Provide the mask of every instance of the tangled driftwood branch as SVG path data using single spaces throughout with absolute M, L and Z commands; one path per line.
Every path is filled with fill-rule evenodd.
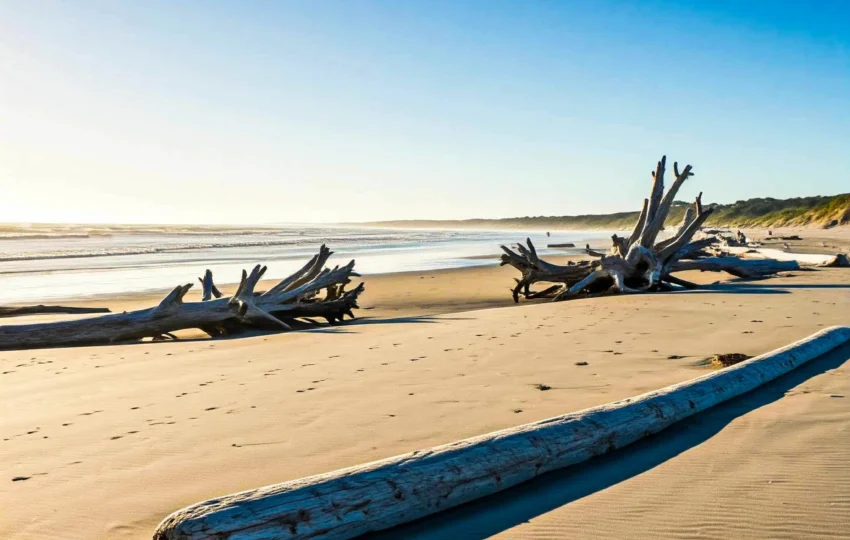
M 306 265 L 265 292 L 255 292 L 255 288 L 266 271 L 266 266 L 256 265 L 250 273 L 243 270 L 241 282 L 232 297 L 224 297 L 213 282 L 212 272 L 207 270 L 203 278 L 199 278 L 202 284 L 202 302 L 183 302 L 193 283 L 177 286 L 155 307 L 147 309 L 76 320 L 13 326 L 0 326 L 0 349 L 88 345 L 141 340 L 145 338 L 161 339 L 174 338 L 172 332 L 196 327 L 213 337 L 236 334 L 251 329 L 290 330 L 292 324 L 302 320 L 315 324 L 312 318 L 322 318 L 331 323 L 343 320 L 344 316 L 354 317 L 352 310 L 358 308 L 357 300 L 364 287 L 362 283 L 350 291 L 344 289 L 353 277 L 359 276 L 354 270 L 354 259 L 345 266 L 330 269 L 324 266 L 332 253 L 324 244 L 319 251 Z
M 758 277 L 799 268 L 795 261 L 761 260 L 757 261 L 734 258 L 703 258 L 687 261 L 681 260 L 694 257 L 716 241 L 716 237 L 693 239 L 714 209 L 703 207 L 700 192 L 692 206 L 687 209 L 681 222 L 672 236 L 663 240 L 656 240 L 663 228 L 678 191 L 685 181 L 693 175 L 690 164 L 680 171 L 676 162 L 673 166 L 675 179 L 668 190 L 664 193 L 664 178 L 666 171 L 666 155 L 658 162 L 656 170 L 652 173 L 653 181 L 650 197 L 645 199 L 637 221 L 630 235 L 624 238 L 614 235 L 609 253 L 599 253 L 587 247 L 586 253 L 599 259 L 558 266 L 540 259 L 531 241 L 527 239 L 527 246 L 518 245 L 515 251 L 502 245 L 501 264 L 514 266 L 522 275 L 513 290 L 514 301 L 518 301 L 520 293 L 528 299 L 547 295 L 562 299 L 589 293 L 611 292 L 630 293 L 669 290 L 674 286 L 695 287 L 696 285 L 672 275 L 674 272 L 690 269 L 710 271 L 725 271 L 740 277 Z M 539 282 L 559 283 L 560 287 L 551 287 L 541 292 L 530 291 L 530 285 Z

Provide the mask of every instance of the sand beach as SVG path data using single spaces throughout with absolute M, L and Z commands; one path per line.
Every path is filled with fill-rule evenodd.
M 0 537 L 18 539 L 149 538 L 157 523 L 170 512 L 203 499 L 358 464 L 637 395 L 706 373 L 706 359 L 717 353 L 761 354 L 831 325 L 847 324 L 850 307 L 850 276 L 845 269 L 802 271 L 766 280 L 741 282 L 707 272 L 686 277 L 707 286 L 698 291 L 514 304 L 508 290 L 515 273 L 510 267 L 485 266 L 367 276 L 358 321 L 300 332 L 210 340 L 188 334 L 176 342 L 1 352 L 0 401 L 3 405 L 0 448 L 5 476 L 0 483 Z M 395 538 L 685 538 L 841 538 L 850 527 L 850 461 L 844 459 L 850 438 L 850 349 L 844 348 L 785 379 L 623 451 L 431 519 L 380 535 Z M 103 297 L 76 305 L 107 305 L 115 311 L 152 305 L 163 293 Z M 16 317 L 15 324 L 61 316 Z

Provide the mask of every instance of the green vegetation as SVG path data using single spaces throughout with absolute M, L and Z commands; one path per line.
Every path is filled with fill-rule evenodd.
M 825 227 L 835 225 L 850 224 L 850 193 L 832 196 L 820 196 L 786 199 L 760 198 L 738 201 L 732 204 L 712 204 L 716 209 L 705 225 L 724 227 L 766 227 L 799 226 Z M 493 228 L 508 229 L 569 229 L 578 230 L 595 229 L 622 230 L 631 228 L 639 216 L 636 211 L 594 215 L 562 216 L 532 216 L 498 219 L 440 220 L 410 220 L 373 222 L 366 225 L 395 227 Z M 667 225 L 679 224 L 689 203 L 676 201 L 668 216 Z
M 760 198 L 737 202 L 733 204 L 720 206 L 709 222 L 719 224 L 741 227 L 817 226 L 826 226 L 830 224 L 843 224 L 850 223 L 850 193 L 833 196 L 818 196 L 780 200 L 769 198 Z

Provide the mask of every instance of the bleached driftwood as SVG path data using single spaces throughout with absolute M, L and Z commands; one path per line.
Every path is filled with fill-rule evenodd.
M 779 261 L 772 259 L 748 259 L 733 257 L 713 257 L 690 260 L 677 261 L 673 270 L 681 271 L 697 270 L 701 271 L 726 272 L 737 277 L 752 279 L 787 271 L 800 270 L 800 265 L 795 261 Z
M 358 307 L 357 300 L 364 287 L 362 283 L 350 291 L 345 291 L 343 287 L 355 276 L 353 260 L 344 266 L 331 269 L 323 267 L 332 253 L 325 245 L 303 268 L 263 293 L 254 292 L 267 267 L 257 265 L 250 274 L 243 270 L 242 279 L 233 297 L 223 298 L 213 282 L 210 270 L 201 280 L 203 287 L 202 302 L 183 302 L 193 283 L 176 286 L 157 306 L 147 309 L 76 320 L 13 326 L 0 326 L 0 349 L 18 349 L 99 344 L 138 340 L 148 337 L 156 339 L 173 338 L 172 332 L 184 329 L 197 328 L 214 337 L 237 333 L 250 329 L 290 330 L 293 322 L 301 318 L 323 318 L 331 323 L 343 320 L 344 316 L 354 318 L 352 310 Z M 324 298 L 319 296 L 320 291 L 327 291 Z
M 760 248 L 756 249 L 739 247 L 726 247 L 724 251 L 747 258 L 756 258 L 773 259 L 779 261 L 794 261 L 803 266 L 830 267 L 845 267 L 850 266 L 850 262 L 847 255 L 843 254 L 821 254 L 793 253 L 771 248 Z
M 519 246 L 515 251 L 502 245 L 501 264 L 514 266 L 522 275 L 511 292 L 517 302 L 521 293 L 528 298 L 543 296 L 543 292 L 532 292 L 529 287 L 536 282 L 549 282 L 563 285 L 553 293 L 555 299 L 566 299 L 582 294 L 608 291 L 618 293 L 633 293 L 672 289 L 674 285 L 692 288 L 697 286 L 671 274 L 682 269 L 678 264 L 680 260 L 690 258 L 721 239 L 715 236 L 694 240 L 695 235 L 713 211 L 712 207 L 704 208 L 699 194 L 693 206 L 688 208 L 681 223 L 670 238 L 658 240 L 679 189 L 693 174 L 690 164 L 680 171 L 676 162 L 673 166 L 674 180 L 665 194 L 664 178 L 666 171 L 666 155 L 658 163 L 652 175 L 653 181 L 650 197 L 645 199 L 637 221 L 630 235 L 624 238 L 613 235 L 612 246 L 607 254 L 586 248 L 586 253 L 600 259 L 579 264 L 557 265 L 543 261 L 538 256 L 529 238 L 526 246 Z M 745 263 L 746 268 L 736 268 L 735 257 L 723 263 L 722 269 L 734 275 L 753 274 L 756 267 Z M 761 276 L 773 273 L 768 265 L 760 265 Z M 738 238 L 743 238 L 739 231 Z
M 758 387 L 849 341 L 850 327 L 832 327 L 793 344 L 702 377 L 633 398 L 372 463 L 204 501 L 171 514 L 159 526 L 153 536 L 154 540 L 348 539 L 372 531 L 390 528 L 494 493 L 553 470 L 580 463 L 653 434 L 685 418 Z

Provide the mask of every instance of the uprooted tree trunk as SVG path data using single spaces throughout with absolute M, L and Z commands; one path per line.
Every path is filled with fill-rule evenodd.
M 350 291 L 344 289 L 353 277 L 360 276 L 353 271 L 354 260 L 344 266 L 331 269 L 324 266 L 332 253 L 325 245 L 306 265 L 265 292 L 255 292 L 255 287 L 266 271 L 266 267 L 258 265 L 249 273 L 243 270 L 241 282 L 232 297 L 224 297 L 214 284 L 210 270 L 200 280 L 203 286 L 202 302 L 184 302 L 184 297 L 193 284 L 178 285 L 157 306 L 147 309 L 76 320 L 13 326 L 0 326 L 0 349 L 14 349 L 101 344 L 141 340 L 145 338 L 161 339 L 174 338 L 172 332 L 185 329 L 197 328 L 214 337 L 239 333 L 251 329 L 291 330 L 291 324 L 303 320 L 316 324 L 313 318 L 321 318 L 331 323 L 343 320 L 344 316 L 354 317 L 352 310 L 358 308 L 357 300 L 364 287 L 362 283 Z M 324 298 L 319 294 L 325 290 Z
M 756 264 L 736 258 L 724 258 L 722 262 L 712 263 L 710 259 L 699 259 L 699 266 L 692 261 L 680 261 L 693 256 L 718 240 L 714 237 L 692 240 L 714 209 L 702 207 L 700 192 L 693 206 L 688 208 L 679 227 L 672 237 L 658 242 L 657 237 L 662 230 L 677 193 L 684 182 L 693 175 L 690 164 L 680 171 L 676 162 L 673 166 L 675 178 L 668 191 L 664 193 L 664 177 L 666 170 L 666 155 L 658 162 L 656 170 L 652 173 L 653 181 L 650 197 L 646 198 L 632 233 L 626 238 L 612 236 L 613 245 L 608 253 L 598 253 L 587 248 L 587 254 L 598 258 L 598 260 L 556 265 L 540 259 L 531 241 L 527 239 L 527 246 L 518 245 L 516 251 L 504 246 L 500 264 L 514 266 L 522 275 L 512 292 L 516 302 L 521 292 L 527 299 L 550 295 L 559 300 L 587 293 L 615 292 L 630 293 L 669 290 L 675 285 L 692 288 L 696 285 L 673 275 L 674 272 L 692 268 L 715 271 L 723 270 L 738 276 L 759 277 L 797 268 L 795 263 L 763 260 Z M 532 292 L 529 287 L 538 281 L 560 284 L 539 292 Z

